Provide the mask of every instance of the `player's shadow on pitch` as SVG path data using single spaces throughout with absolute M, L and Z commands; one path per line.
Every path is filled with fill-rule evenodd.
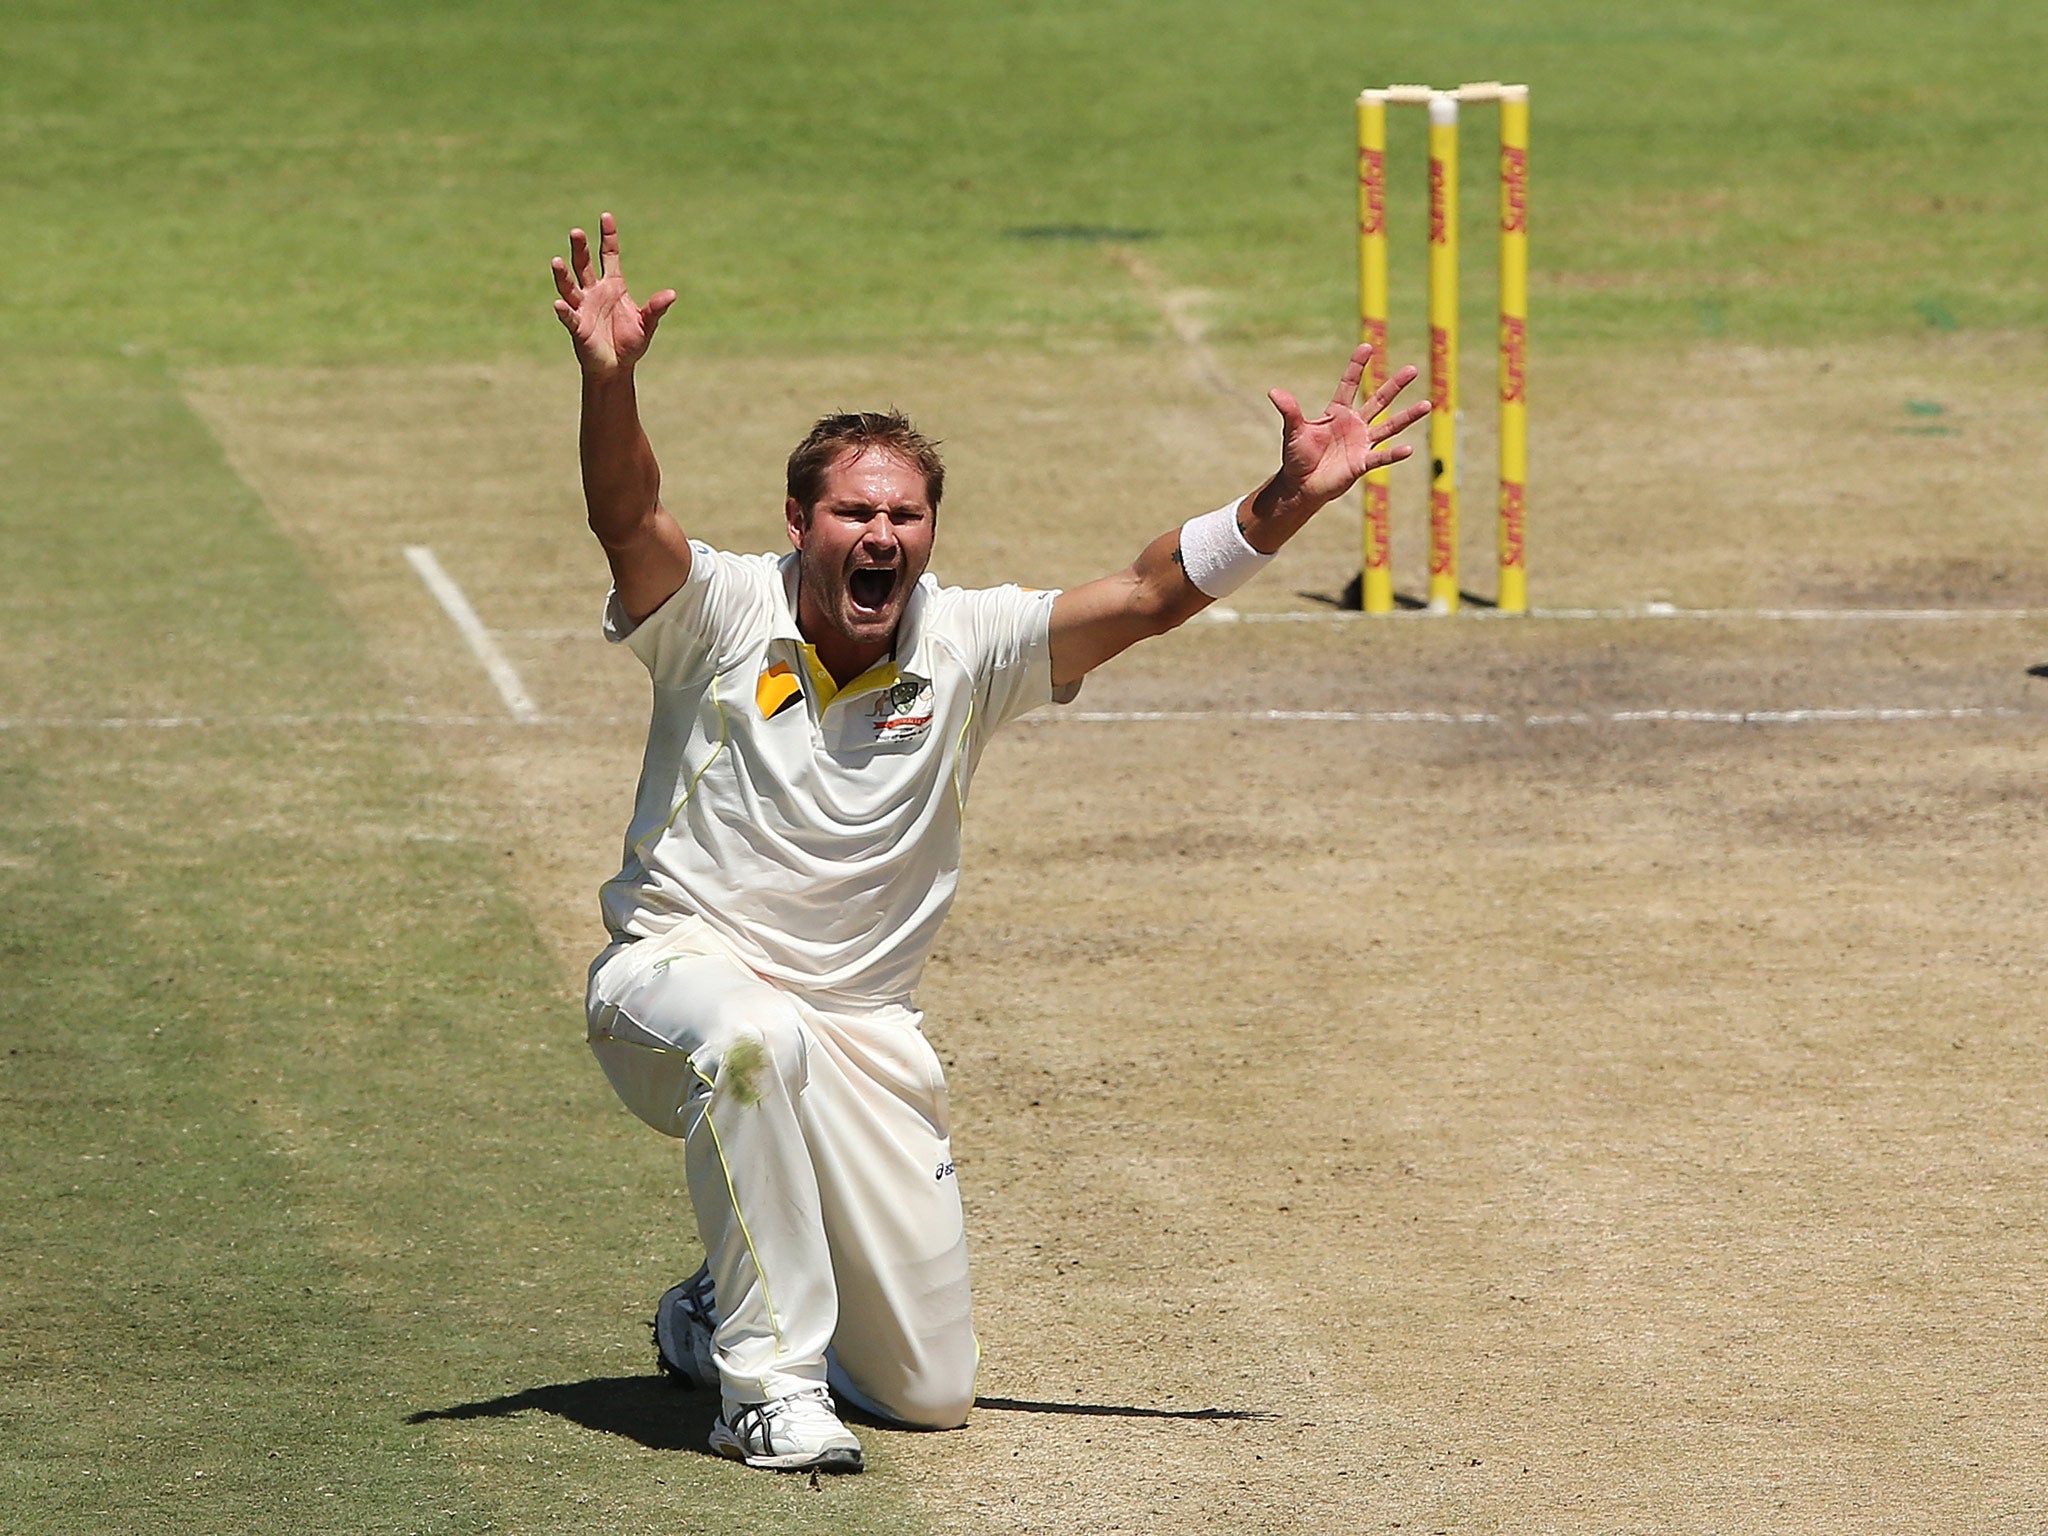
M 1137 1418 L 1185 1421 L 1254 1421 L 1277 1418 L 1277 1414 L 1269 1411 L 1212 1407 L 1196 1409 L 1172 1409 L 1140 1406 L 1038 1401 L 999 1397 L 976 1397 L 976 1409 L 1045 1414 Z
M 652 1450 L 684 1450 L 710 1455 L 706 1442 L 720 1402 L 715 1392 L 687 1389 L 658 1375 L 595 1378 L 535 1387 L 493 1398 L 415 1412 L 406 1417 L 407 1424 L 505 1418 L 527 1412 L 544 1412 L 598 1432 L 619 1436 Z M 1036 1401 L 1004 1397 L 978 1397 L 974 1407 L 986 1411 L 1190 1421 L 1252 1421 L 1278 1417 L 1265 1411 L 1213 1407 L 1184 1409 L 1074 1402 Z M 891 1427 L 854 1412 L 849 1418 Z
M 598 1432 L 616 1435 L 653 1450 L 685 1450 L 711 1455 L 706 1442 L 720 1403 L 716 1393 L 684 1388 L 659 1375 L 618 1376 L 539 1386 L 494 1398 L 415 1412 L 405 1420 L 411 1425 L 435 1421 L 507 1418 L 525 1412 L 544 1412 Z

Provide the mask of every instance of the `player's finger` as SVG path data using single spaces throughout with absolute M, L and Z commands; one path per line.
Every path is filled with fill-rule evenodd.
M 554 312 L 563 325 L 573 336 L 576 330 L 575 321 L 575 311 L 571 304 L 565 300 L 559 299 L 553 305 Z
M 570 278 L 567 265 L 561 257 L 555 257 L 552 263 L 552 272 L 556 286 L 562 298 L 571 306 L 580 305 L 582 298 L 582 292 Z
M 1370 344 L 1361 344 L 1354 352 L 1331 398 L 1331 409 L 1347 408 L 1352 405 L 1372 351 Z
M 1391 417 L 1374 423 L 1371 429 L 1376 442 L 1395 436 L 1426 417 L 1432 409 L 1431 402 L 1424 400 L 1412 404 Z
M 606 211 L 600 218 L 600 276 L 617 277 L 622 275 L 619 241 L 615 217 Z
M 1290 431 L 1303 424 L 1304 419 L 1303 414 L 1296 398 L 1288 391 L 1278 388 L 1269 391 L 1269 399 L 1282 416 L 1284 426 Z
M 1389 406 L 1398 394 L 1418 377 L 1418 370 L 1411 366 L 1401 368 L 1375 391 L 1365 405 L 1360 408 L 1360 413 L 1370 418 L 1377 416 Z
M 586 288 L 591 286 L 595 279 L 587 234 L 581 228 L 575 228 L 570 231 L 570 265 L 577 285 Z
M 642 307 L 641 314 L 646 332 L 651 335 L 662 317 L 675 302 L 678 296 L 676 290 L 668 289 L 659 292 L 652 296 L 646 305 Z

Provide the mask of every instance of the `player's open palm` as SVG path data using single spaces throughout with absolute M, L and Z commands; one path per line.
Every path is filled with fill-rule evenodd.
M 1283 419 L 1282 477 L 1310 499 L 1324 503 L 1343 494 L 1366 472 L 1406 459 L 1413 449 L 1387 441 L 1428 414 L 1431 402 L 1420 401 L 1375 421 L 1418 374 L 1412 366 L 1401 369 L 1361 404 L 1354 403 L 1372 348 L 1362 345 L 1356 349 L 1323 415 L 1306 419 L 1296 399 L 1285 390 L 1271 390 L 1269 397 Z
M 594 266 L 587 235 L 581 228 L 570 231 L 570 261 L 556 257 L 551 265 L 559 295 L 553 308 L 570 336 L 585 376 L 602 377 L 633 367 L 646 352 L 660 318 L 677 299 L 673 289 L 657 292 L 643 307 L 631 299 L 622 270 L 616 221 L 609 212 L 601 215 L 598 260 Z

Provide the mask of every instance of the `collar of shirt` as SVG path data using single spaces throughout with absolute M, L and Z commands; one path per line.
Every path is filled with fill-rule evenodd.
M 928 601 L 927 578 L 921 577 L 913 588 L 900 621 L 892 656 L 881 660 L 841 688 L 818 659 L 814 648 L 802 635 L 796 617 L 798 553 L 793 550 L 779 561 L 783 602 L 777 606 L 772 639 L 792 641 L 800 654 L 820 710 L 838 698 L 890 686 L 903 677 L 925 683 L 932 680 L 929 642 L 924 621 Z

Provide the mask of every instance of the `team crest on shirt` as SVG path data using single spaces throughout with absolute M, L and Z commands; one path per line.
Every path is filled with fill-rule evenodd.
M 933 686 L 928 682 L 904 677 L 888 688 L 877 692 L 868 710 L 874 732 L 873 740 L 878 743 L 915 740 L 928 733 L 934 714 Z

